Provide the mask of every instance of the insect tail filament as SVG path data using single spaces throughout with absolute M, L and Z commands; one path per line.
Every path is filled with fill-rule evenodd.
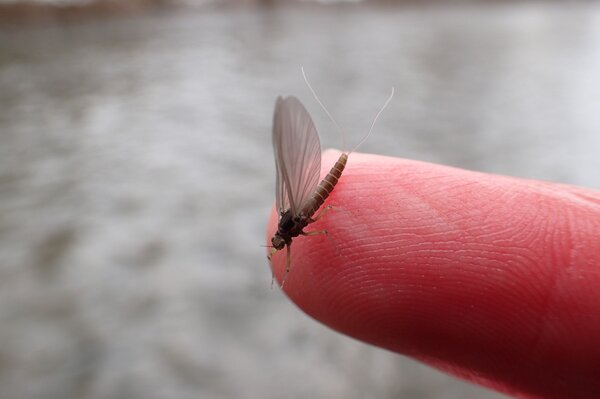
M 310 91 L 314 98 L 324 111 L 330 120 L 331 120 L 339 134 L 341 135 L 342 141 L 342 147 L 345 153 L 346 149 L 345 136 L 341 128 L 318 97 L 315 90 L 311 86 L 305 73 L 303 66 L 301 66 L 301 71 L 305 82 Z
M 392 87 L 390 96 L 388 98 L 384 104 L 374 118 L 368 132 L 359 142 L 349 153 L 350 154 L 353 152 L 368 139 L 371 134 L 378 119 L 383 112 L 385 110 L 392 99 L 395 91 L 393 87 Z

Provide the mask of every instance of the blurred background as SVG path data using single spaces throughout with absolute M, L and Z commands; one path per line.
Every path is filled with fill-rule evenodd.
M 341 147 L 341 140 L 304 85 L 299 69 L 302 64 L 326 106 L 347 131 L 347 143 L 357 143 L 393 85 L 397 94 L 361 151 L 435 162 L 475 170 L 600 188 L 600 2 L 413 2 L 169 1 L 1 1 L 0 6 L 0 397 L 5 398 L 502 398 L 499 394 L 466 384 L 404 357 L 362 344 L 333 332 L 304 315 L 276 289 L 270 290 L 270 273 L 265 256 L 265 226 L 274 198 L 275 173 L 270 134 L 275 96 L 295 94 L 307 105 L 320 132 L 323 147 Z

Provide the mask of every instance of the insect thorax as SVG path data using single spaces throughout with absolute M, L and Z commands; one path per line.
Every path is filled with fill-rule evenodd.
M 287 244 L 291 243 L 291 238 L 296 237 L 302 233 L 303 228 L 307 226 L 310 220 L 307 216 L 302 213 L 298 215 L 294 215 L 291 210 L 287 210 L 281 214 L 278 225 L 278 229 L 277 232 L 273 238 L 274 240 L 279 241 L 276 237 L 281 238 Z M 274 246 L 277 243 L 273 242 Z

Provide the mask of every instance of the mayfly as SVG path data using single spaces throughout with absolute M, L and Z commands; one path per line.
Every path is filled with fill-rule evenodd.
M 323 180 L 319 181 L 321 166 L 321 150 L 319 137 L 314 124 L 308 112 L 296 97 L 277 98 L 274 112 L 272 137 L 276 167 L 276 206 L 279 213 L 278 229 L 271 240 L 272 248 L 268 256 L 269 260 L 280 249 L 287 248 L 286 269 L 282 287 L 290 270 L 291 262 L 291 249 L 292 239 L 300 235 L 308 236 L 328 233 L 324 230 L 305 232 L 304 228 L 319 219 L 328 208 L 323 209 L 317 216 L 312 218 L 336 186 L 344 170 L 350 154 L 369 137 L 378 118 L 392 99 L 394 92 L 393 87 L 391 94 L 375 117 L 368 133 L 351 152 L 343 152 Z M 337 128 L 341 130 L 317 96 L 302 71 L 306 83 L 313 95 Z

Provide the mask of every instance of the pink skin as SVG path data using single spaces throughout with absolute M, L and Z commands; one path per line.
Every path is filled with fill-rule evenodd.
M 419 359 L 433 366 L 483 385 L 523 398 L 600 398 L 600 192 L 559 184 L 485 174 L 408 160 L 353 153 L 339 183 L 326 203 L 336 207 L 317 222 L 308 226 L 307 231 L 327 229 L 330 236 L 296 237 L 293 242 L 291 271 L 284 286 L 285 293 L 307 314 L 338 331 L 366 342 Z M 285 255 L 284 249 L 273 257 L 273 265 L 278 282 L 284 277 Z M 332 166 L 340 153 L 329 151 L 322 157 L 323 174 Z M 277 216 L 274 210 L 269 221 L 268 240 L 276 229 Z

